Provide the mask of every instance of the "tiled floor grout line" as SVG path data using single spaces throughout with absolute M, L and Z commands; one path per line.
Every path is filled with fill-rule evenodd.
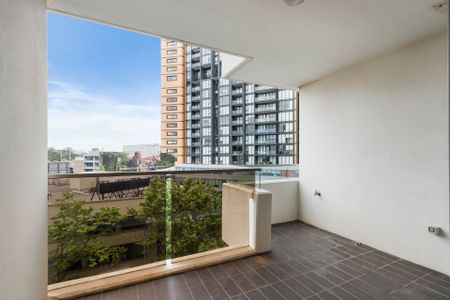
M 180 275 L 188 290 L 190 295 L 191 295 L 192 299 L 195 300 L 195 298 L 191 290 L 190 286 L 187 282 L 184 276 L 183 277 L 183 273 L 180 274 Z M 199 278 L 200 280 L 201 282 L 201 278 Z M 206 287 L 205 288 L 206 290 Z
M 425 274 L 416 279 L 411 281 L 406 284 L 402 285 L 399 289 L 395 290 L 389 294 L 392 294 L 400 290 L 401 289 L 406 287 L 414 283 L 427 275 L 431 273 L 432 272 L 429 272 Z
M 426 278 L 421 278 L 424 280 L 430 283 L 432 283 L 439 286 L 444 289 L 448 290 L 450 293 L 450 289 L 444 286 L 437 282 L 433 282 Z M 430 272 L 426 275 L 428 275 L 432 274 L 432 272 Z M 450 286 L 450 281 L 449 283 L 449 288 Z

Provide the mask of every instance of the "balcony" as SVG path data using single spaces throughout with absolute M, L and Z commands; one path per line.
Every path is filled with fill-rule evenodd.
M 256 129 L 256 134 L 273 134 L 277 132 L 276 128 L 272 128 L 268 129 Z
M 231 91 L 232 95 L 238 95 L 243 93 L 243 89 L 241 88 L 237 89 L 234 89 Z
M 255 85 L 255 92 L 264 92 L 272 90 L 276 90 L 277 88 L 275 87 L 263 85 Z
M 276 117 L 272 117 L 274 118 L 257 118 L 255 119 L 255 123 L 272 123 L 276 122 Z
M 277 140 L 275 139 L 257 139 L 256 142 L 256 144 L 276 144 L 277 142 Z
M 243 103 L 243 102 L 242 98 L 236 98 L 238 99 L 233 99 L 232 101 L 232 105 L 242 105 Z
M 256 151 L 255 154 L 257 156 L 265 156 L 276 155 L 278 154 L 277 151 Z
M 254 0 L 231 17 L 235 4 L 224 1 L 211 1 L 206 5 L 184 5 L 177 1 L 136 1 L 134 6 L 119 0 L 99 1 L 50 0 L 46 1 L 1 1 L 0 16 L 2 27 L 0 55 L 5 63 L 1 75 L 2 108 L 0 121 L 3 163 L 0 184 L 2 242 L 1 294 L 4 299 L 44 299 L 48 290 L 52 298 L 131 299 L 159 298 L 200 299 L 204 298 L 297 299 L 449 299 L 450 273 L 448 143 L 448 5 L 442 1 L 400 0 L 360 1 L 356 7 L 351 1 L 306 1 L 294 8 L 287 8 L 282 1 L 261 6 Z M 128 282 L 124 275 L 127 268 L 115 271 L 118 277 L 113 280 L 105 274 L 97 275 L 103 284 L 92 283 L 80 295 L 82 278 L 71 286 L 47 286 L 46 276 L 47 198 L 45 149 L 47 142 L 47 104 L 46 14 L 49 10 L 134 30 L 205 45 L 226 51 L 221 63 L 222 77 L 300 90 L 302 107 L 299 112 L 301 179 L 265 183 L 263 188 L 280 193 L 272 209 L 284 209 L 288 219 L 268 212 L 263 219 L 291 223 L 272 226 L 273 252 L 246 258 L 227 252 L 213 260 L 200 255 L 188 259 L 197 262 L 202 257 L 199 270 L 150 281 L 151 274 L 142 264 L 133 272 L 140 278 Z M 88 223 L 91 237 L 105 230 L 114 237 L 124 224 Z M 169 258 L 168 263 L 155 262 L 171 272 L 180 272 L 180 260 Z M 265 26 L 239 26 L 256 20 L 258 16 L 265 16 Z M 270 41 L 256 46 L 254 37 L 264 37 L 270 27 Z M 342 234 L 352 240 L 306 225 L 299 220 Z M 214 29 L 214 34 L 197 31 L 205 26 L 206 13 L 209 27 Z M 234 233 L 250 232 L 240 223 L 235 223 Z M 161 18 L 161 12 L 174 12 L 173 18 Z M 81 270 L 95 261 L 76 263 Z M 245 207 L 260 207 L 245 200 Z M 113 196 L 109 199 L 91 202 L 117 201 Z M 118 198 L 118 207 L 128 199 Z M 442 231 L 428 232 L 428 226 Z M 201 156 L 191 162 L 201 164 Z M 172 192 L 171 185 L 160 185 Z M 148 246 L 148 238 L 139 247 Z M 254 199 L 250 193 L 244 199 Z M 171 275 L 160 271 L 159 276 Z M 90 195 L 90 190 L 79 194 Z
M 267 107 L 259 107 L 255 108 L 255 113 L 267 112 L 271 112 L 276 110 L 276 106 L 274 104 L 273 106 Z

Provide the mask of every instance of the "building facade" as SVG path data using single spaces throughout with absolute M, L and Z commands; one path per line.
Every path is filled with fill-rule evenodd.
M 100 150 L 95 148 L 89 152 L 83 155 L 84 165 L 84 172 L 98 172 L 100 169 Z
M 176 163 L 185 163 L 185 109 L 185 58 L 185 45 L 179 42 L 161 39 L 161 148 L 161 153 L 168 153 L 176 157 Z
M 224 79 L 220 77 L 221 73 L 220 53 L 192 45 L 186 45 L 186 163 L 191 164 L 255 165 L 268 164 L 292 164 L 297 163 L 297 148 L 296 144 L 297 126 L 296 117 L 297 95 L 295 91 L 283 90 L 263 85 L 249 84 L 238 81 Z
M 162 45 L 162 129 L 162 138 L 161 153 L 175 151 L 178 163 L 182 162 L 190 164 L 252 165 L 277 164 L 286 165 L 298 163 L 297 134 L 297 116 L 298 94 L 291 90 L 281 90 L 270 86 L 251 84 L 221 78 L 221 65 L 219 52 L 204 48 L 163 40 Z M 166 79 L 176 73 L 168 73 L 168 58 L 183 53 L 184 67 L 176 68 L 177 72 L 184 69 L 185 75 L 176 74 L 180 77 L 172 78 L 177 85 L 176 92 L 184 90 L 185 94 L 177 96 L 185 103 L 167 101 L 167 92 L 170 87 Z M 168 123 L 174 123 L 178 122 L 176 131 L 167 128 Z M 176 43 L 172 45 L 178 52 L 168 52 L 170 43 Z M 175 112 L 180 115 L 171 120 L 166 119 L 169 113 L 175 117 Z M 174 110 L 167 111 L 171 105 Z

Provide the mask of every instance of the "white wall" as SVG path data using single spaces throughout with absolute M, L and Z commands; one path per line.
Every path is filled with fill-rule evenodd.
M 46 0 L 0 0 L 0 155 L 1 159 L 0 178 L 0 298 L 15 300 L 46 299 L 47 281 L 47 114 L 46 19 Z
M 449 208 L 449 171 L 447 75 L 447 38 L 443 33 L 345 70 L 301 88 L 300 93 L 300 163 L 300 196 L 299 217 L 303 221 L 450 275 Z M 444 236 L 439 237 L 426 232 L 429 224 L 440 226 L 446 232 Z M 316 189 L 320 190 L 322 198 L 312 197 Z
M 272 211 L 271 220 L 272 224 L 282 223 L 287 222 L 298 220 L 298 209 L 299 187 L 299 183 L 298 179 L 286 179 L 282 180 L 268 180 L 261 183 L 261 188 L 268 191 L 272 192 Z

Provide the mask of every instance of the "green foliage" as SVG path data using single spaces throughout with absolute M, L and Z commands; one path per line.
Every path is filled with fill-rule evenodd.
M 172 205 L 171 216 L 172 224 L 170 253 L 172 257 L 178 257 L 188 255 L 221 247 L 225 245 L 221 239 L 221 194 L 217 192 L 209 185 L 202 181 L 189 179 L 182 181 L 173 181 L 170 188 Z M 150 180 L 149 187 L 145 190 L 144 199 L 141 204 L 141 211 L 140 215 L 145 219 L 148 226 L 148 237 L 140 244 L 147 248 L 156 245 L 158 250 L 158 257 L 161 259 L 165 258 L 165 251 L 167 247 L 166 240 L 167 237 L 165 220 L 167 211 L 166 198 L 166 180 L 162 177 L 155 177 Z
M 123 152 L 102 152 L 101 157 L 102 155 L 102 162 L 104 166 L 104 170 L 107 171 L 119 171 L 117 170 L 116 169 L 116 164 L 118 159 L 120 159 L 120 166 L 118 167 L 127 167 L 128 159 L 129 161 L 127 154 Z
M 57 244 L 57 248 L 50 253 L 49 260 L 56 281 L 62 281 L 67 273 L 77 265 L 84 267 L 92 268 L 102 264 L 109 263 L 114 265 L 120 261 L 121 256 L 125 250 L 123 247 L 112 246 L 98 238 L 114 231 L 116 225 L 124 219 L 117 208 L 113 207 L 100 209 L 97 213 L 93 213 L 93 207 L 87 207 L 84 200 L 75 200 L 72 193 L 64 193 L 63 198 L 57 200 L 55 205 L 58 210 L 57 214 L 51 218 L 51 223 L 48 230 L 49 234 L 49 240 Z
M 187 179 L 180 182 L 175 181 L 172 186 L 172 257 L 178 257 L 188 255 L 221 247 L 225 245 L 221 239 L 221 194 L 213 189 L 210 185 L 200 180 Z
M 74 159 L 77 155 L 70 148 L 59 150 L 54 149 L 56 148 L 50 147 L 48 149 L 48 161 L 52 161 L 69 160 Z
M 165 255 L 166 241 L 165 242 L 166 228 L 165 218 L 166 216 L 166 182 L 165 178 L 161 176 L 158 176 L 151 179 L 148 187 L 144 191 L 144 199 L 140 204 L 141 208 L 139 214 L 145 221 L 147 225 L 146 236 L 144 240 L 139 244 L 145 247 L 144 248 L 145 256 L 148 249 L 153 246 L 157 246 L 157 255 L 159 259 L 164 259 Z
M 50 253 L 49 262 L 55 281 L 63 281 L 68 272 L 78 267 L 85 268 L 93 268 L 103 264 L 115 265 L 120 261 L 126 251 L 124 247 L 112 246 L 105 242 L 103 237 L 113 234 L 118 226 L 127 221 L 144 222 L 144 238 L 134 244 L 142 246 L 144 258 L 151 258 L 152 261 L 165 259 L 167 254 L 171 257 L 179 257 L 226 246 L 221 239 L 221 194 L 210 185 L 200 180 L 184 179 L 168 181 L 162 176 L 156 176 L 150 179 L 149 186 L 144 189 L 144 199 L 140 202 L 140 209 L 128 209 L 127 213 L 122 215 L 116 207 L 107 207 L 94 212 L 92 207 L 87 206 L 85 200 L 75 200 L 72 193 L 65 193 L 62 199 L 56 200 L 57 214 L 51 218 L 51 225 L 49 225 L 49 240 L 58 246 Z M 172 227 L 166 227 L 169 219 Z M 169 206 L 166 199 L 171 199 Z
M 166 153 L 161 153 L 160 156 L 160 160 L 157 161 L 157 165 L 159 166 L 166 167 L 170 167 L 174 165 L 176 160 L 176 159 L 173 155 Z

